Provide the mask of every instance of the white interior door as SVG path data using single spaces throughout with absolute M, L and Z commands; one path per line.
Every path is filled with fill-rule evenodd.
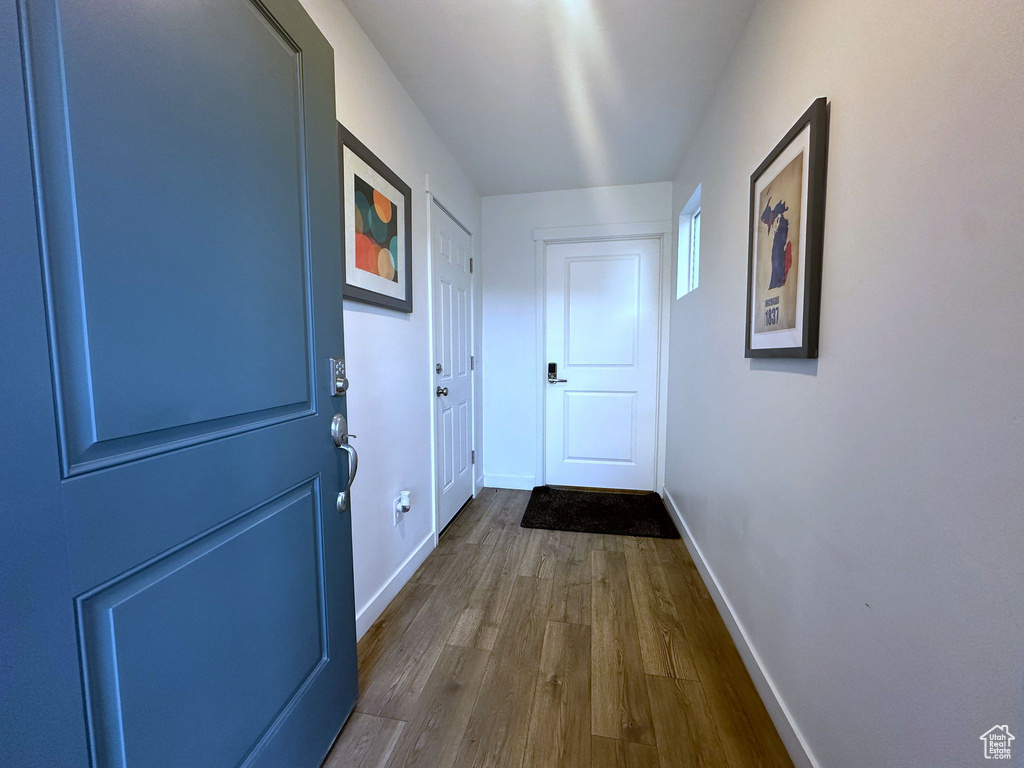
M 446 526 L 473 493 L 472 429 L 473 401 L 471 365 L 471 327 L 472 317 L 471 296 L 471 236 L 435 202 L 431 212 L 433 268 L 434 360 L 434 391 L 437 464 L 439 495 L 439 530 Z
M 546 247 L 546 369 L 540 374 L 546 377 L 546 484 L 644 490 L 655 489 L 656 463 L 657 383 L 659 331 L 660 240 L 646 239 L 553 244 Z M 558 372 L 551 377 L 552 363 Z

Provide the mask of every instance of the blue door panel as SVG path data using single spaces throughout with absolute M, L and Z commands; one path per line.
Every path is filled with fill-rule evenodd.
M 356 682 L 350 510 L 337 510 L 334 498 L 346 483 L 347 463 L 329 438 L 331 417 L 344 411 L 344 399 L 329 396 L 329 357 L 343 356 L 339 211 L 332 50 L 296 0 L 108 0 L 102 3 L 19 0 L 0 41 L 22 59 L 1 58 L 4 94 L 25 111 L 3 123 L 4 190 L 24 208 L 15 230 L 0 232 L 5 247 L 16 242 L 12 290 L 21 300 L 3 308 L 4 321 L 27 332 L 10 342 L 8 367 L 33 385 L 4 388 L 31 405 L 18 427 L 48 439 L 19 454 L 8 429 L 3 476 L 32 478 L 5 521 L 0 553 L 12 560 L 22 591 L 2 591 L 4 613 L 27 618 L 16 645 L 0 634 L 20 673 L 50 679 L 50 698 L 34 702 L 25 681 L 3 684 L 27 705 L 6 710 L 0 747 L 30 763 L 40 703 L 78 725 L 52 731 L 60 737 L 41 764 L 51 766 L 317 766 L 355 703 Z M 25 548 L 37 547 L 46 579 L 30 580 Z M 30 184 L 13 185 L 11 163 Z M 3 404 L 5 424 L 16 412 Z
M 77 595 L 204 533 L 307 478 L 311 467 L 337 449 L 312 416 L 237 435 L 64 481 L 65 512 L 72 582 Z M 166 485 L 164 478 L 167 473 L 185 478 L 183 482 Z M 335 467 L 331 467 L 330 483 L 339 482 Z
M 307 211 L 300 54 L 249 0 L 179 5 L 168 15 L 165 3 L 136 3 L 130 15 L 118 4 L 33 4 L 28 8 L 26 54 L 36 67 L 31 83 L 48 242 L 48 286 L 56 313 L 54 334 L 64 412 L 62 430 L 69 474 L 112 463 L 101 460 L 112 454 L 152 453 L 181 440 L 308 408 L 311 389 Z
M 164 0 L 133 3 L 130 15 L 117 3 L 62 3 L 60 8 L 68 126 L 70 140 L 97 438 L 105 440 L 308 401 L 304 190 L 299 54 L 249 0 L 175 3 L 171 15 Z M 166 366 L 167 347 L 189 349 L 173 366 Z M 190 395 L 201 385 L 206 390 L 200 402 Z M 153 187 L 153 196 L 136 194 L 143 187 Z
M 255 748 L 286 706 L 326 662 L 327 641 L 321 515 L 315 478 L 250 511 L 197 541 L 115 580 L 80 599 L 81 639 L 86 665 L 86 688 L 93 730 L 97 738 L 97 763 L 104 766 L 178 766 L 190 764 L 200 754 L 209 765 L 232 765 Z

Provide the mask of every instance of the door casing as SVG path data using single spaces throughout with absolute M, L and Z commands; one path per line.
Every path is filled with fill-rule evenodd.
M 656 458 L 655 488 L 660 491 L 664 488 L 667 404 L 669 317 L 671 294 L 672 261 L 669 246 L 673 229 L 671 220 L 633 223 L 534 229 L 536 264 L 537 353 L 535 373 L 537 404 L 535 431 L 536 450 L 535 485 L 546 484 L 546 386 L 546 356 L 547 246 L 553 244 L 632 240 L 657 240 L 660 244 L 658 349 L 655 452 Z

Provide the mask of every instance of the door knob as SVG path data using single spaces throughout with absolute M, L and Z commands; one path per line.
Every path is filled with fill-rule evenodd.
M 441 388 L 443 387 L 438 386 L 436 390 L 436 396 L 439 397 L 444 396 L 448 396 L 449 392 L 447 387 Z

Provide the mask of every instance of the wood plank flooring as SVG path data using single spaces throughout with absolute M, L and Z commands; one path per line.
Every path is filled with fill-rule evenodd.
M 792 768 L 787 754 L 682 540 L 647 539 L 520 528 L 529 491 L 483 491 L 453 522 L 434 551 L 358 644 L 360 695 L 356 708 L 324 763 L 324 768 L 448 768 L 556 768 Z

